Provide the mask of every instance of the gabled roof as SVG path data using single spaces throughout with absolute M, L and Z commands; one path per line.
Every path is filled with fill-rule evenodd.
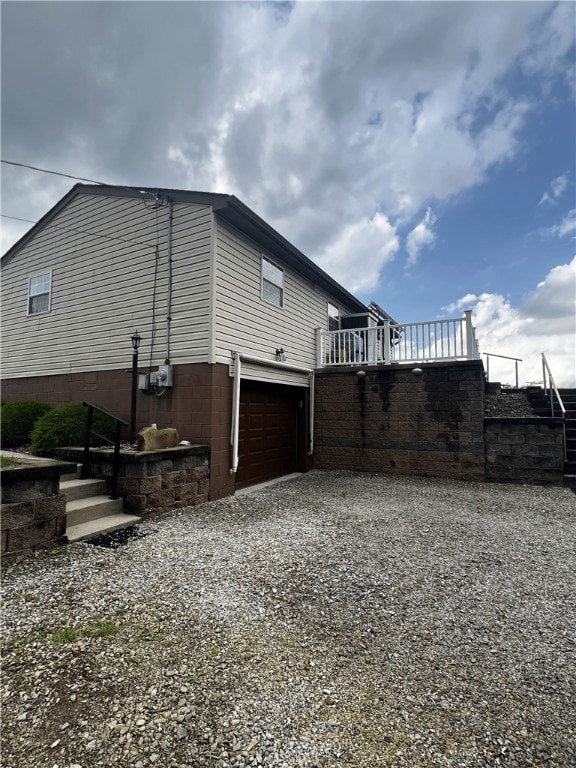
M 236 197 L 232 195 L 161 188 L 141 187 L 128 187 L 108 185 L 77 184 L 59 201 L 6 252 L 2 259 L 3 265 L 12 258 L 76 197 L 82 194 L 138 198 L 147 194 L 172 199 L 177 202 L 211 206 L 219 217 L 231 224 L 256 242 L 266 250 L 312 282 L 317 284 L 356 312 L 368 312 L 367 307 L 325 272 Z

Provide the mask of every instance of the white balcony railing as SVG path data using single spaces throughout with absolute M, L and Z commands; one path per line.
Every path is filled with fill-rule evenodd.
M 398 325 L 385 320 L 383 326 L 333 331 L 318 330 L 317 348 L 318 358 L 318 367 L 331 366 L 387 364 L 409 362 L 420 362 L 479 359 L 480 356 L 472 322 L 472 312 L 467 310 L 462 318 Z

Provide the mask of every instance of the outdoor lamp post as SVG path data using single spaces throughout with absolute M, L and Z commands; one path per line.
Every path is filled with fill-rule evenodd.
M 132 358 L 132 376 L 131 399 L 130 426 L 130 444 L 134 443 L 136 439 L 136 414 L 137 402 L 138 380 L 138 351 L 142 339 L 137 330 L 135 330 L 131 337 L 133 351 Z

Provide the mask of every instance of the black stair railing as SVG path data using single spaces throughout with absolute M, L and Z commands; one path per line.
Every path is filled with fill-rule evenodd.
M 80 477 L 86 480 L 89 476 L 89 458 L 91 438 L 93 435 L 106 443 L 114 446 L 112 465 L 112 475 L 110 493 L 110 499 L 118 499 L 118 485 L 119 463 L 121 436 L 121 431 L 123 426 L 128 426 L 127 422 L 97 406 L 91 403 L 83 402 L 82 405 L 88 408 L 82 467 Z M 93 427 L 94 411 L 97 411 L 113 419 L 115 423 L 115 436 L 113 441 L 95 431 Z

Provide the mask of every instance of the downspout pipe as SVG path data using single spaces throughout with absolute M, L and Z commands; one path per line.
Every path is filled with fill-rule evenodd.
M 314 422 L 315 410 L 314 412 L 315 404 L 315 374 L 313 370 L 309 375 L 309 440 L 308 455 L 311 456 L 314 451 Z
M 312 455 L 314 447 L 314 389 L 315 377 L 313 369 L 298 366 L 248 355 L 234 351 L 232 354 L 234 370 L 232 406 L 231 442 L 232 446 L 232 466 L 230 470 L 231 476 L 237 472 L 239 460 L 239 421 L 240 401 L 241 367 L 243 362 L 261 365 L 268 367 L 300 373 L 308 375 L 310 383 L 309 433 L 308 454 Z
M 232 418 L 231 433 L 232 455 L 232 467 L 229 474 L 233 475 L 237 472 L 239 460 L 239 421 L 240 399 L 241 369 L 241 355 L 233 351 L 234 367 L 233 395 L 232 402 Z

